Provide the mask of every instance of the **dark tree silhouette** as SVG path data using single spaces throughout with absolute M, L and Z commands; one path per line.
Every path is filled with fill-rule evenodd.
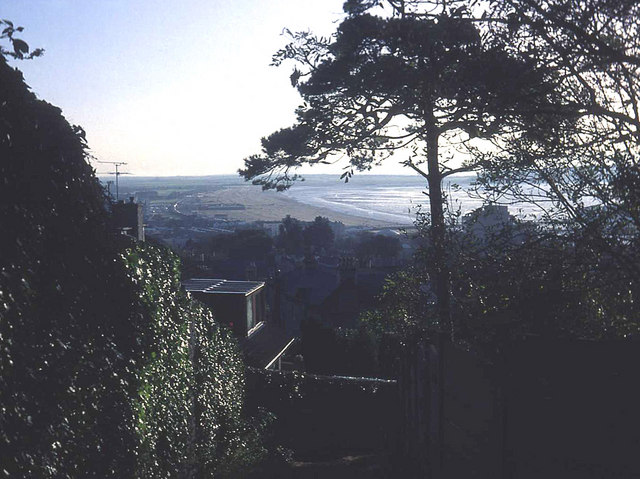
M 265 188 L 286 189 L 297 177 L 292 171 L 300 165 L 334 162 L 339 155 L 346 155 L 350 165 L 342 176 L 348 180 L 355 170 L 366 170 L 385 160 L 396 151 L 409 149 L 412 153 L 401 162 L 425 178 L 429 194 L 432 246 L 435 250 L 432 277 L 436 292 L 441 328 L 449 323 L 449 274 L 446 266 L 445 215 L 442 180 L 453 173 L 471 170 L 479 166 L 471 157 L 460 167 L 448 166 L 453 143 L 472 138 L 492 138 L 512 132 L 524 123 L 533 125 L 537 135 L 550 135 L 555 124 L 548 115 L 543 123 L 534 113 L 554 101 L 553 79 L 530 57 L 506 48 L 503 39 L 483 34 L 463 2 L 388 2 L 394 13 L 384 16 L 374 16 L 368 11 L 384 2 L 353 0 L 344 5 L 348 15 L 332 38 L 320 38 L 307 33 L 292 34 L 293 41 L 273 57 L 275 65 L 291 59 L 296 65 L 291 79 L 305 101 L 297 110 L 297 122 L 293 127 L 282 129 L 263 139 L 261 154 L 248 157 L 240 174 Z M 430 14 L 417 14 L 423 4 L 431 4 Z M 571 116 L 566 116 L 554 118 L 559 122 Z
M 302 224 L 298 220 L 288 215 L 282 220 L 282 223 L 279 228 L 279 233 L 276 239 L 276 245 L 288 254 L 301 255 L 304 251 L 304 237 Z
M 212 253 L 226 255 L 230 258 L 236 260 L 249 260 L 254 261 L 264 259 L 271 253 L 273 246 L 273 241 L 264 230 L 249 229 L 247 230 L 240 230 L 233 233 L 214 236 L 208 241 L 206 246 Z
M 326 251 L 330 250 L 334 244 L 334 233 L 329 220 L 324 217 L 319 216 L 314 219 L 314 221 L 305 227 L 303 233 L 305 244 L 307 246 L 314 251 L 319 251 L 323 249 Z
M 0 54 L 0 294 L 0 455 L 5 473 L 12 477 L 108 476 L 112 474 L 133 475 L 136 460 L 130 452 L 135 444 L 134 410 L 130 398 L 136 394 L 135 364 L 140 360 L 145 344 L 142 333 L 146 321 L 135 306 L 136 300 L 122 263 L 116 261 L 120 247 L 110 231 L 106 200 L 98 181 L 86 160 L 84 133 L 80 128 L 69 125 L 58 108 L 37 99 L 24 83 L 21 73 L 8 65 Z
M 31 59 L 40 56 L 44 53 L 44 49 L 38 48 L 31 51 L 29 45 L 23 40 L 14 35 L 23 31 L 23 27 L 19 26 L 14 26 L 13 22 L 5 19 L 0 19 L 0 27 L 2 30 L 0 33 L 0 41 L 7 39 L 12 48 L 8 49 L 1 44 L 0 45 L 0 55 L 17 59 Z
M 364 234 L 359 237 L 355 247 L 357 257 L 364 260 L 378 257 L 381 258 L 395 258 L 401 252 L 401 245 L 400 240 L 396 237 L 390 237 L 378 234 L 376 235 L 368 233 L 370 234 Z
M 177 258 L 165 250 L 133 243 L 112 229 L 108 201 L 88 161 L 83 129 L 71 126 L 56 107 L 37 99 L 25 84 L 21 73 L 7 64 L 4 49 L 0 55 L 0 473 L 9 478 L 208 477 L 227 468 L 238 470 L 258 456 L 247 449 L 247 437 L 256 438 L 256 432 L 247 430 L 241 418 L 244 385 L 241 359 L 230 333 L 215 324 L 211 314 L 190 300 L 180 288 Z M 21 30 L 8 23 L 3 33 L 18 51 L 12 57 L 26 56 L 29 50 L 8 34 Z
M 489 151 L 485 151 L 483 182 L 497 198 L 509 194 L 521 201 L 536 202 L 548 210 L 550 218 L 568 219 L 592 240 L 593 246 L 611 257 L 622 271 L 636 279 L 640 279 L 640 262 L 635 252 L 637 248 L 620 248 L 621 244 L 629 243 L 640 229 L 640 204 L 638 194 L 640 142 L 640 45 L 637 40 L 640 29 L 640 5 L 635 1 L 589 0 L 560 1 L 556 0 L 508 0 L 503 2 L 493 2 L 491 17 L 497 19 L 493 28 L 494 34 L 510 40 L 505 42 L 506 48 L 530 52 L 540 66 L 555 71 L 556 87 L 561 94 L 548 110 L 555 112 L 569 107 L 576 115 L 575 123 L 558 129 L 551 136 L 513 134 L 494 141 Z M 522 185 L 535 185 L 537 194 L 532 194 L 531 190 Z M 548 116 L 548 111 L 540 111 L 541 118 Z

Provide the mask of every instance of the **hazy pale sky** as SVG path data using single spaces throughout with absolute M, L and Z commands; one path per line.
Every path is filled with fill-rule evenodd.
M 259 152 L 259 138 L 294 122 L 294 109 L 301 101 L 289 81 L 292 65 L 269 67 L 272 54 L 287 43 L 281 30 L 310 30 L 322 34 L 332 33 L 342 16 L 342 0 L 3 0 L 0 16 L 26 28 L 21 36 L 32 48 L 43 47 L 46 51 L 44 56 L 33 60 L 12 63 L 23 71 L 26 81 L 38 96 L 60 107 L 69 121 L 84 127 L 93 154 L 102 160 L 128 162 L 122 170 L 139 175 L 198 175 L 235 173 L 246 156 Z M 109 166 L 95 165 L 98 172 L 109 171 Z

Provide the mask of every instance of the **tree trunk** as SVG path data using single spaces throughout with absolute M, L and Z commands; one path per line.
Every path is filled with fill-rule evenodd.
M 431 225 L 431 239 L 434 256 L 432 284 L 436 298 L 439 329 L 444 332 L 448 331 L 453 335 L 450 313 L 450 274 L 446 259 L 444 203 L 442 191 L 442 175 L 439 167 L 438 150 L 439 133 L 436 126 L 431 121 L 426 134 L 428 174 L 427 178 L 429 190 Z

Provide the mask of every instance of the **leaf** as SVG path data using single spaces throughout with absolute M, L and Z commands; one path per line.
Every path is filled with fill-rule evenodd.
M 291 85 L 294 87 L 296 87 L 298 83 L 301 73 L 296 67 L 290 76 Z
M 467 10 L 466 6 L 459 6 L 452 14 L 452 16 L 457 17 L 461 17 Z
M 19 55 L 28 53 L 29 51 L 29 47 L 27 43 L 22 40 L 18 39 L 13 39 L 13 45 L 15 53 Z

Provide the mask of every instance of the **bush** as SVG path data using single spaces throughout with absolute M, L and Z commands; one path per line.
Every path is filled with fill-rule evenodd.
M 242 419 L 243 372 L 238 350 L 229 333 L 216 325 L 210 313 L 188 299 L 179 287 L 179 263 L 170 252 L 147 245 L 135 245 L 110 231 L 107 199 L 88 162 L 83 130 L 69 125 L 59 109 L 37 99 L 26 87 L 19 71 L 10 68 L 0 54 L 0 307 L 0 470 L 6 477 L 67 478 L 110 477 L 208 477 L 243 470 L 262 458 L 256 434 Z
M 302 350 L 304 358 L 306 371 L 311 373 L 360 377 L 379 377 L 379 372 L 377 352 L 377 338 L 368 330 L 362 327 L 355 329 L 347 329 L 341 328 L 333 329 L 314 320 L 308 320 L 302 322 Z
M 180 288 L 178 258 L 168 250 L 147 245 L 139 245 L 127 251 L 123 257 L 144 307 L 144 314 L 151 318 L 148 341 L 150 347 L 139 371 L 140 392 L 136 400 L 138 442 L 137 447 L 138 475 L 142 477 L 188 477 L 192 474 L 209 477 L 219 468 L 230 467 L 241 455 L 237 450 L 245 448 L 242 439 L 246 432 L 241 414 L 244 394 L 243 366 L 237 346 L 230 332 L 216 323 L 211 312 L 189 298 Z
M 136 442 L 131 398 L 137 394 L 136 369 L 145 347 L 143 331 L 147 328 L 147 318 L 141 314 L 122 263 L 115 260 L 120 246 L 108 230 L 108 215 L 102 190 L 85 158 L 85 144 L 82 130 L 70 126 L 57 108 L 36 99 L 23 82 L 22 76 L 0 57 L 0 266 L 0 454 L 3 472 L 11 477 L 132 477 L 136 459 L 132 452 Z

